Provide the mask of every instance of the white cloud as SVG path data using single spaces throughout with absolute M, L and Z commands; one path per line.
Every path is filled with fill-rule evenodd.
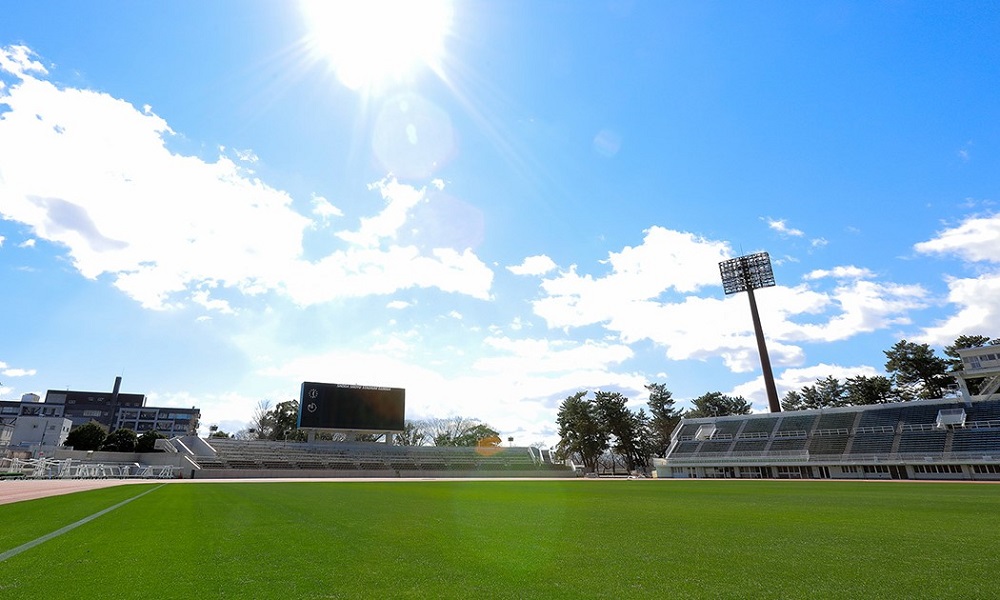
M 995 337 L 1000 333 L 1000 272 L 989 274 L 985 274 L 977 278 L 952 278 L 948 280 L 948 302 L 956 306 L 957 310 L 954 314 L 930 327 L 925 328 L 917 339 L 922 342 L 940 345 L 951 344 L 959 335 L 984 335 Z
M 7 377 L 16 377 L 33 376 L 37 374 L 36 369 L 12 368 L 6 363 L 0 360 L 0 374 L 1 374 Z
M 323 219 L 328 219 L 332 217 L 340 217 L 344 216 L 344 213 L 325 198 L 317 195 L 313 195 L 312 200 L 313 208 L 311 213 Z
M 947 301 L 958 308 L 954 314 L 923 330 L 918 339 L 927 343 L 950 344 L 958 336 L 964 334 L 996 335 L 996 328 L 1000 320 L 1000 272 L 991 267 L 1000 263 L 1000 213 L 988 215 L 968 217 L 955 226 L 945 229 L 929 240 L 915 245 L 916 252 L 927 254 L 952 255 L 970 263 L 987 263 L 975 267 L 981 270 L 977 277 L 967 278 L 950 277 L 946 279 L 949 291 Z
M 857 267 L 852 265 L 846 266 L 838 266 L 828 270 L 820 269 L 814 270 L 803 276 L 803 279 L 810 280 L 815 280 L 824 278 L 847 279 L 871 278 L 874 274 L 869 269 Z
M 494 273 L 470 250 L 459 253 L 451 249 L 434 249 L 429 256 L 423 255 L 413 246 L 391 246 L 384 250 L 370 249 L 355 249 L 335 252 L 314 263 L 298 262 L 290 265 L 282 284 L 291 298 L 301 305 L 310 305 L 329 301 L 338 298 L 389 294 L 399 290 L 432 286 L 444 291 L 464 294 L 481 299 L 488 299 Z
M 401 300 L 393 300 L 386 305 L 388 309 L 401 310 L 410 307 L 412 304 L 409 302 Z
M 375 216 L 362 218 L 360 228 L 355 231 L 341 231 L 336 234 L 339 238 L 362 247 L 377 247 L 385 239 L 395 239 L 399 231 L 406 222 L 409 213 L 417 204 L 426 199 L 426 188 L 418 189 L 398 182 L 394 177 L 390 176 L 369 186 L 369 190 L 377 190 L 385 202 L 385 208 Z
M 33 239 L 28 239 L 17 246 L 20 248 L 34 248 L 36 244 L 36 240 L 32 238 Z
M 504 356 L 479 359 L 474 366 L 476 370 L 520 375 L 538 373 L 551 373 L 581 370 L 605 369 L 612 364 L 619 364 L 633 356 L 633 350 L 624 344 L 611 344 L 588 341 L 581 344 L 576 342 L 561 342 L 548 339 L 513 339 L 506 337 L 488 337 L 482 342 L 488 347 L 503 352 Z
M 642 244 L 636 247 L 627 247 L 618 253 L 612 252 L 604 263 L 611 265 L 611 273 L 601 278 L 578 274 L 576 266 L 551 278 L 543 280 L 541 286 L 547 296 L 533 303 L 535 313 L 545 319 L 551 327 L 576 327 L 609 320 L 620 314 L 619 309 L 654 299 L 663 293 L 671 290 L 682 293 L 692 292 L 709 285 L 719 286 L 718 263 L 728 257 L 729 246 L 723 242 L 710 241 L 688 233 L 654 227 L 647 230 Z
M 967 218 L 958 225 L 941 231 L 932 239 L 915 245 L 916 251 L 926 254 L 951 254 L 972 262 L 1000 263 L 1000 212 L 994 215 Z
M 28 47 L 21 45 L 15 45 L 6 47 L 0 47 L 0 70 L 8 72 L 15 76 L 20 77 L 33 72 L 42 75 L 49 73 L 44 66 L 37 60 L 38 56 Z
M 772 310 L 780 315 L 778 323 L 765 326 L 768 334 L 790 341 L 815 341 L 828 342 L 844 340 L 856 335 L 910 322 L 907 312 L 926 307 L 927 290 L 920 286 L 858 280 L 840 284 L 830 292 L 820 294 L 829 309 L 824 311 L 825 320 L 818 323 L 801 323 L 791 320 L 797 315 L 811 312 L 807 310 L 795 312 L 797 308 L 780 299 Z M 802 288 L 792 288 L 801 290 L 806 294 L 813 294 Z
M 165 309 L 195 302 L 225 311 L 210 295 L 229 289 L 245 296 L 276 292 L 285 294 L 301 305 L 418 287 L 488 298 L 493 272 L 469 250 L 461 252 L 424 243 L 425 249 L 394 244 L 396 233 L 405 226 L 409 210 L 424 197 L 424 192 L 388 178 L 371 186 L 388 204 L 377 216 L 361 219 L 360 229 L 337 234 L 352 245 L 312 262 L 303 259 L 302 234 L 315 223 L 294 210 L 291 196 L 254 177 L 224 155 L 212 162 L 169 152 L 164 139 L 173 133 L 163 118 L 103 93 L 57 86 L 30 74 L 46 72 L 25 47 L 0 49 L 0 68 L 21 80 L 0 91 L 0 103 L 10 108 L 0 121 L 0 214 L 6 219 L 30 225 L 37 238 L 64 246 L 75 268 L 87 279 L 109 274 L 117 288 L 149 309 Z M 336 216 L 340 211 L 324 200 L 312 206 L 321 217 Z
M 525 258 L 520 265 L 506 267 L 509 271 L 517 275 L 525 275 L 536 276 L 545 274 L 557 268 L 556 263 L 549 257 L 545 255 L 538 255 Z
M 223 314 L 234 314 L 236 313 L 227 301 L 210 298 L 208 290 L 198 290 L 191 293 L 191 300 L 209 310 L 216 311 Z
M 748 305 L 743 295 L 724 298 L 718 288 L 716 297 L 700 297 L 694 294 L 700 286 L 719 286 L 717 262 L 726 257 L 727 245 L 660 228 L 653 228 L 641 246 L 610 254 L 611 272 L 601 278 L 580 274 L 575 266 L 541 282 L 543 296 L 533 303 L 534 310 L 551 328 L 573 328 L 600 325 L 628 345 L 647 339 L 664 348 L 668 358 L 675 360 L 721 358 L 732 372 L 747 372 L 760 368 Z M 778 365 L 799 365 L 806 359 L 800 343 L 841 341 L 859 334 L 909 322 L 907 312 L 924 307 L 927 293 L 922 287 L 866 280 L 872 273 L 856 267 L 842 267 L 827 271 L 814 271 L 809 278 L 821 284 L 828 277 L 838 281 L 835 287 L 828 291 L 806 285 L 770 287 L 756 294 L 771 361 Z
M 238 158 L 241 161 L 253 164 L 259 162 L 259 157 L 252 150 L 248 149 L 241 150 L 239 149 L 234 149 L 234 152 Z
M 789 227 L 785 219 L 781 219 L 763 218 L 768 227 L 773 230 L 784 236 L 797 237 L 801 237 L 805 235 L 803 231 L 798 229 Z

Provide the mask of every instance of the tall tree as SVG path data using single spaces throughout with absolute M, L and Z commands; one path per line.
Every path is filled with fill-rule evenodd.
M 846 398 L 849 405 L 855 406 L 880 404 L 903 401 L 899 394 L 894 388 L 890 379 L 882 375 L 870 376 L 859 375 L 847 378 L 845 383 L 846 391 Z
M 652 383 L 645 386 L 649 393 L 648 403 L 650 416 L 649 427 L 650 433 L 649 442 L 651 455 L 663 456 L 670 443 L 672 434 L 680 420 L 683 411 L 675 407 L 675 401 L 672 397 L 672 393 L 661 383 Z
M 683 414 L 688 418 L 751 414 L 752 405 L 741 396 L 732 397 L 716 391 L 707 393 L 691 401 L 693 407 Z
M 305 434 L 297 429 L 299 406 L 298 399 L 293 399 L 278 403 L 272 410 L 268 411 L 265 420 L 267 430 L 266 435 L 267 439 L 276 440 L 305 440 Z
M 847 405 L 847 390 L 838 378 L 831 375 L 821 379 L 817 379 L 815 384 L 804 386 L 798 394 L 799 406 L 795 410 L 838 407 Z
M 65 445 L 71 447 L 76 450 L 98 450 L 101 446 L 107 436 L 107 433 L 102 426 L 92 420 L 74 429 L 68 434 Z
M 137 434 L 133 431 L 129 429 L 117 429 L 109 434 L 104 440 L 101 446 L 101 450 L 117 452 L 135 452 L 137 443 Z
M 814 385 L 806 386 L 798 391 L 789 391 L 782 400 L 782 409 L 788 411 L 846 406 L 879 404 L 905 400 L 893 386 L 892 381 L 884 376 L 860 376 L 849 377 L 843 382 L 832 376 L 817 380 Z
M 596 391 L 594 403 L 604 428 L 612 438 L 611 449 L 622 458 L 626 467 L 629 472 L 635 471 L 638 466 L 645 467 L 646 457 L 642 455 L 643 437 L 648 437 L 648 430 L 643 430 L 649 423 L 642 423 L 626 406 L 627 398 L 619 392 L 612 392 Z
M 946 360 L 937 356 L 927 343 L 919 344 L 902 340 L 884 353 L 888 359 L 885 365 L 886 371 L 892 374 L 897 387 L 905 395 L 908 391 L 923 399 L 943 398 L 946 386 L 954 381 L 954 378 L 947 374 L 948 364 Z
M 603 426 L 596 405 L 586 398 L 587 392 L 581 391 L 564 399 L 556 416 L 560 439 L 557 445 L 557 454 L 563 458 L 577 457 L 588 472 L 596 472 L 599 457 L 609 446 L 609 435 Z
M 794 411 L 806 409 L 805 403 L 800 392 L 795 390 L 789 390 L 781 400 L 781 407 L 783 411 Z
M 635 434 L 635 465 L 639 470 L 648 471 L 651 465 L 651 459 L 655 451 L 651 425 L 652 419 L 641 407 L 638 411 L 630 413 L 632 422 L 631 427 Z

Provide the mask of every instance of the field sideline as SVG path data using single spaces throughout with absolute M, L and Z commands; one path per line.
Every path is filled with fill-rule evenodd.
M 1000 586 L 1000 534 L 994 524 L 1000 508 L 1000 487 L 931 483 L 768 481 L 630 481 L 626 480 L 492 481 L 209 482 L 184 484 L 152 482 L 103 488 L 0 506 L 0 594 L 5 598 L 77 598 L 98 595 L 119 598 L 345 598 L 368 597 L 610 598 L 614 597 L 735 598 L 994 598 Z M 18 482 L 0 482 L 0 498 Z

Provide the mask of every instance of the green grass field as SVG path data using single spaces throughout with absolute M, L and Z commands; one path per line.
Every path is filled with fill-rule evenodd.
M 572 480 L 568 481 L 221 483 L 123 486 L 0 506 L 0 554 L 147 491 L 153 491 L 89 522 L 0 562 L 0 598 L 494 598 L 988 598 L 1000 595 L 1000 485 L 905 483 Z

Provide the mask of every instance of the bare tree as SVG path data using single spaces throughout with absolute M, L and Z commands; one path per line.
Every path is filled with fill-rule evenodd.
M 425 445 L 431 441 L 425 430 L 425 424 L 421 421 L 414 421 L 406 420 L 404 424 L 404 429 L 402 432 L 395 434 L 395 441 L 398 446 L 421 446 Z
M 458 416 L 443 418 L 434 418 L 426 420 L 423 428 L 426 439 L 432 441 L 435 446 L 474 446 L 479 440 L 497 437 L 498 432 L 478 419 Z
M 247 431 L 251 433 L 251 439 L 268 439 L 272 428 L 272 419 L 271 410 L 272 406 L 270 400 L 264 399 L 257 403 L 252 414 L 250 422 L 248 424 Z

